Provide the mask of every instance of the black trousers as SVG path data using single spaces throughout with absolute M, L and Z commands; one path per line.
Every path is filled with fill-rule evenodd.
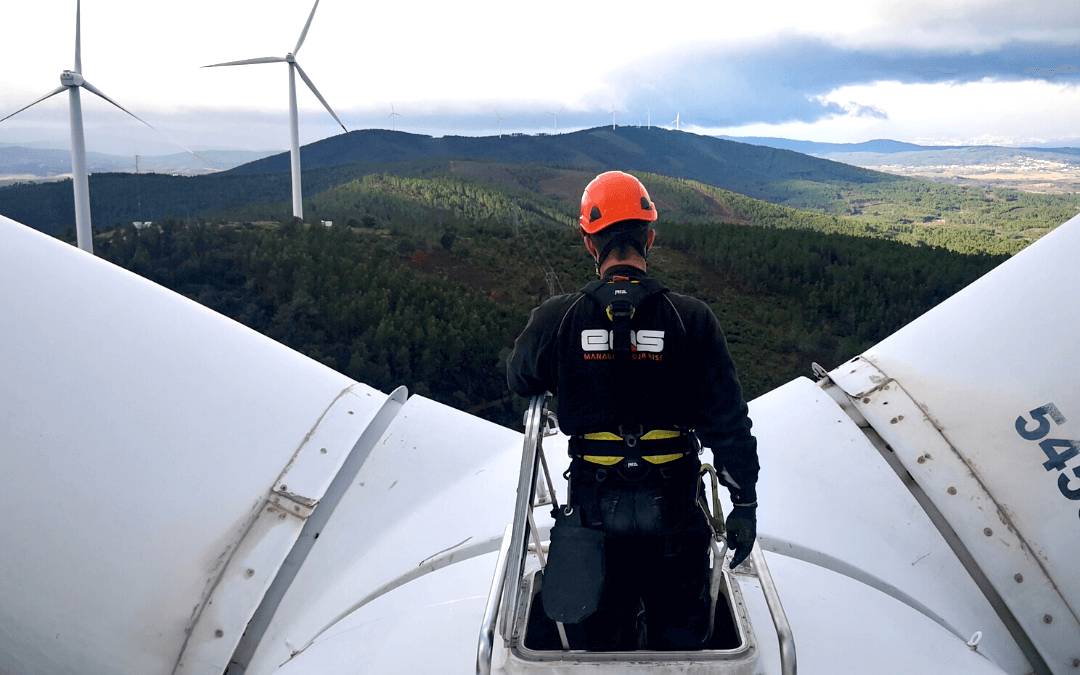
M 575 457 L 571 465 L 571 499 L 583 512 L 586 525 L 605 531 L 605 586 L 598 610 L 579 625 L 585 637 L 585 648 L 592 651 L 631 650 L 643 647 L 652 650 L 701 650 L 708 631 L 709 577 L 708 555 L 710 531 L 695 500 L 700 462 L 696 455 L 692 454 L 665 465 L 652 465 L 630 472 L 618 466 L 603 468 Z

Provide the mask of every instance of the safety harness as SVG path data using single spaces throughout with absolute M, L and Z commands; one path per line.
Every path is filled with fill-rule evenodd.
M 634 350 L 631 334 L 631 321 L 638 307 L 651 296 L 668 292 L 667 288 L 657 281 L 648 277 L 637 279 L 616 275 L 609 279 L 595 281 L 584 287 L 583 292 L 604 309 L 612 325 L 611 347 L 615 358 L 616 381 L 620 390 L 627 391 L 631 378 L 630 366 Z M 625 412 L 619 415 L 624 420 L 617 428 L 617 432 L 605 431 L 584 434 L 577 437 L 586 441 L 605 441 L 622 442 L 622 448 L 614 445 L 610 451 L 624 454 L 586 454 L 581 456 L 585 461 L 603 466 L 613 466 L 625 461 L 632 464 L 639 459 L 654 465 L 663 464 L 679 459 L 687 454 L 688 450 L 676 453 L 644 454 L 640 442 L 668 440 L 685 436 L 687 432 L 680 430 L 645 430 L 641 424 L 633 424 Z

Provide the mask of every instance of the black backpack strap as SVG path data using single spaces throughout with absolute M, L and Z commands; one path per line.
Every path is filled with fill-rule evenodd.
M 582 292 L 591 298 L 606 310 L 608 318 L 612 323 L 613 339 L 613 350 L 617 360 L 628 360 L 631 353 L 630 324 L 637 307 L 641 305 L 646 299 L 658 293 L 664 293 L 669 290 L 656 280 L 647 277 L 640 279 L 628 279 L 600 280 L 592 282 L 583 288 Z

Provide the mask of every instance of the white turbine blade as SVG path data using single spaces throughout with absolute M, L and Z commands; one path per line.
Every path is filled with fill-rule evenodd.
M 49 98 L 57 94 L 67 90 L 67 86 L 60 86 L 49 93 L 31 103 L 8 115 L 3 118 L 0 118 L 0 122 L 1 122 L 31 107 L 36 104 Z
M 78 0 L 77 5 L 76 30 L 75 51 L 75 61 L 74 68 L 75 72 L 81 73 L 81 0 Z
M 209 166 L 213 166 L 209 162 L 167 134 L 166 134 L 117 103 L 91 84 L 84 80 L 82 87 L 95 94 L 153 130 L 168 139 L 182 148 L 187 152 L 204 162 Z
M 298 73 L 311 90 L 347 134 L 348 131 L 327 102 L 319 92 L 313 83 L 300 66 L 299 64 L 294 61 L 293 63 Z
M 297 54 L 302 45 L 305 40 L 319 2 L 319 0 L 316 0 L 308 19 L 295 47 L 293 51 L 294 56 Z
M 283 57 L 260 57 L 256 58 L 208 65 L 206 66 L 202 66 L 203 68 L 223 66 L 229 66 L 266 63 L 286 62 L 288 60 Z

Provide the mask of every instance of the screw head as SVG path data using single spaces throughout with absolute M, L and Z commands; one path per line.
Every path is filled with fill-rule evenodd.
M 985 536 L 992 536 L 993 532 L 991 528 L 984 528 L 983 532 Z
M 1022 574 L 1018 573 L 1014 575 L 1014 579 L 1016 583 L 1021 583 L 1023 582 L 1023 578 Z
M 1052 616 L 1048 614 L 1044 615 L 1043 620 L 1045 624 L 1051 624 L 1053 620 Z
M 948 494 L 952 495 L 956 495 L 957 491 L 955 487 L 949 487 L 947 490 Z

